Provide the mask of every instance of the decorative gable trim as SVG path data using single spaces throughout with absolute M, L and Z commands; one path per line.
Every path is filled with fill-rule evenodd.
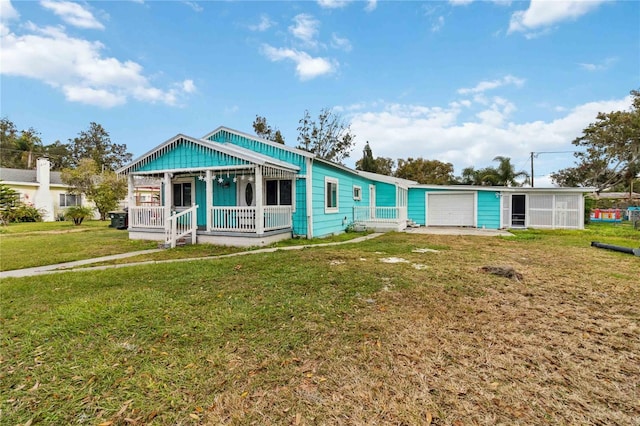
M 247 138 L 266 145 L 281 149 L 287 151 L 309 158 L 316 158 L 315 154 L 309 152 L 301 149 L 295 148 L 282 144 L 258 137 L 258 136 L 238 131 L 224 126 L 221 126 L 206 135 L 201 138 L 205 140 L 210 140 L 213 136 L 222 131 L 234 134 L 238 136 Z
M 205 150 L 212 151 L 239 162 L 238 166 L 248 166 L 252 165 L 269 166 L 270 169 L 281 169 L 287 171 L 298 171 L 300 167 L 259 154 L 247 149 L 228 144 L 224 144 L 216 142 L 190 137 L 183 134 L 179 134 L 174 137 L 166 141 L 157 147 L 139 157 L 130 164 L 118 170 L 117 173 L 122 174 L 126 174 L 133 173 L 148 164 L 167 154 L 181 144 L 188 143 Z M 199 166 L 194 169 L 204 169 L 209 168 L 208 166 Z

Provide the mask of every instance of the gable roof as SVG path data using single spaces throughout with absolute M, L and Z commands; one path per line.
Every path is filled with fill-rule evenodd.
M 263 138 L 223 126 L 219 126 L 219 127 L 202 137 L 201 139 L 206 140 L 217 133 L 221 131 L 225 131 L 236 135 L 254 140 L 261 143 L 285 150 L 290 152 L 295 153 L 308 158 L 316 158 L 316 155 L 310 152 L 297 148 L 292 147 L 265 139 Z
M 355 172 L 360 175 L 369 179 L 392 184 L 398 185 L 402 187 L 408 188 L 408 187 L 416 185 L 418 183 L 415 181 L 401 178 L 369 172 L 357 170 Z
M 266 165 L 298 171 L 298 166 L 263 155 L 251 150 L 228 143 L 222 143 L 193 137 L 182 134 L 178 134 L 132 161 L 131 163 L 115 171 L 120 174 L 126 174 L 131 172 L 137 167 L 149 162 L 171 149 L 179 143 L 185 140 L 208 149 L 259 165 Z M 201 170 L 207 167 L 200 167 Z
M 0 180 L 7 184 L 9 182 L 17 184 L 33 184 L 38 185 L 37 178 L 37 171 L 34 169 L 22 169 L 4 168 L 0 168 Z M 50 184 L 57 185 L 65 185 L 62 181 L 60 172 L 52 171 L 50 174 Z
M 433 189 L 458 190 L 468 190 L 503 192 L 527 193 L 562 192 L 572 193 L 579 192 L 583 193 L 592 192 L 595 188 L 571 187 L 554 187 L 550 188 L 540 187 L 517 187 L 495 186 L 467 185 L 447 185 L 425 184 L 412 185 L 414 188 Z

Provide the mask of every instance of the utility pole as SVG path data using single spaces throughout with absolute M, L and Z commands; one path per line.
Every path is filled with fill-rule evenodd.
M 534 160 L 534 152 L 531 152 L 530 155 L 531 171 L 530 180 L 532 189 L 534 186 L 534 163 L 533 158 Z

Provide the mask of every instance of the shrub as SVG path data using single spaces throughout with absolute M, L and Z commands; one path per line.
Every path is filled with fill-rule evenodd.
M 43 213 L 30 204 L 26 204 L 20 200 L 20 196 L 16 191 L 4 184 L 0 183 L 0 223 L 5 224 L 15 222 L 41 222 Z
M 42 222 L 42 212 L 31 205 L 20 203 L 11 213 L 12 218 L 11 222 Z
M 85 218 L 92 216 L 93 212 L 93 209 L 89 207 L 75 206 L 67 208 L 64 214 L 65 218 L 73 220 L 74 225 L 80 225 Z

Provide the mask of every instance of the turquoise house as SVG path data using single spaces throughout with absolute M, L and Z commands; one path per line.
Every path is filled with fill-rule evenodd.
M 174 247 L 180 239 L 216 244 L 243 246 L 265 245 L 294 236 L 320 237 L 342 232 L 349 226 L 361 226 L 377 230 L 403 230 L 407 224 L 408 188 L 416 182 L 354 170 L 323 160 L 308 152 L 266 140 L 225 127 L 220 127 L 201 138 L 179 134 L 146 153 L 117 172 L 128 176 L 129 190 L 129 206 L 128 227 L 130 238 L 158 240 Z M 135 206 L 134 189 L 137 178 L 153 178 L 162 180 L 161 206 Z
M 492 229 L 532 227 L 582 229 L 584 225 L 584 192 L 591 192 L 593 188 L 521 188 L 466 186 L 420 185 L 413 181 L 356 170 L 318 158 L 314 154 L 224 127 L 219 128 L 201 138 L 179 134 L 146 153 L 117 172 L 128 177 L 128 229 L 130 238 L 157 240 L 173 247 L 184 238 L 196 242 L 240 246 L 260 246 L 297 236 L 311 238 L 339 233 L 351 226 L 381 231 L 402 230 L 410 223 L 422 226 L 450 226 Z M 160 206 L 136 206 L 134 191 L 138 179 L 159 178 L 162 183 Z

